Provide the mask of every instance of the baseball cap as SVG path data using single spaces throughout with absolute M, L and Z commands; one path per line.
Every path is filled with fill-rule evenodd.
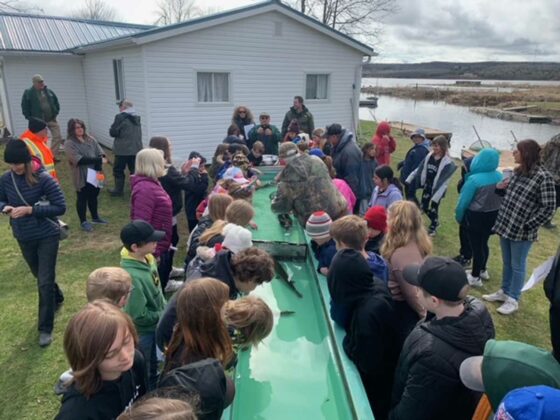
M 532 420 L 551 420 L 560 418 L 560 390 L 545 386 L 535 386 L 520 388 L 509 392 L 499 406 L 494 418 L 499 419 Z
M 226 170 L 226 171 L 223 176 L 223 179 L 226 180 L 230 179 L 240 184 L 246 184 L 250 182 L 244 175 L 242 170 L 240 168 L 236 167 L 231 167 Z
M 122 227 L 120 235 L 121 240 L 124 245 L 128 245 L 158 241 L 162 240 L 165 236 L 165 232 L 163 231 L 156 230 L 148 223 L 142 220 L 136 220 Z
M 340 135 L 342 132 L 342 127 L 341 125 L 337 123 L 330 124 L 332 125 L 327 126 L 324 134 L 323 137 L 327 137 L 333 135 Z
M 411 284 L 420 287 L 430 294 L 438 298 L 449 301 L 454 302 L 461 300 L 460 293 L 464 286 L 468 284 L 467 277 L 463 267 L 452 259 L 447 257 L 433 256 L 425 259 L 422 265 L 410 265 L 404 268 L 403 275 L 406 281 Z
M 44 79 L 41 74 L 36 74 L 32 77 L 32 81 L 33 83 L 42 82 L 44 81 Z

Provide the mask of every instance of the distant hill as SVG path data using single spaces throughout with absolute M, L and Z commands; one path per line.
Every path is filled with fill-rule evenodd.
M 430 62 L 426 63 L 404 64 L 363 64 L 362 77 L 409 78 L 459 79 L 484 79 L 507 80 L 560 80 L 560 63 L 546 62 L 487 62 L 465 63 L 441 62 Z

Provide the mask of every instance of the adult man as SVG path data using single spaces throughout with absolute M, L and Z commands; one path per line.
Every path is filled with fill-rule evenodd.
M 306 106 L 304 106 L 304 101 L 303 97 L 299 96 L 294 97 L 293 105 L 290 109 L 285 115 L 282 126 L 282 138 L 284 138 L 288 130 L 288 128 L 292 120 L 297 120 L 301 131 L 311 135 L 314 129 L 314 123 L 313 116 Z
M 55 168 L 55 158 L 52 150 L 48 147 L 47 126 L 48 126 L 46 122 L 38 118 L 30 117 L 28 124 L 28 129 L 20 137 L 26 144 L 32 156 L 40 161 L 45 169 L 54 179 L 58 181 L 57 174 Z
M 55 156 L 59 155 L 61 146 L 63 141 L 61 136 L 60 127 L 56 119 L 60 109 L 58 98 L 52 90 L 48 89 L 45 84 L 44 79 L 39 73 L 32 77 L 33 86 L 24 91 L 22 98 L 21 105 L 23 115 L 28 121 L 32 118 L 37 118 L 45 121 L 51 132 L 52 139 L 51 142 L 51 149 Z
M 286 162 L 286 166 L 278 176 L 278 187 L 276 196 L 271 204 L 272 211 L 281 214 L 286 214 L 292 211 L 303 227 L 306 223 L 311 214 L 316 211 L 326 211 L 333 221 L 347 213 L 347 202 L 333 184 L 325 164 L 318 158 L 304 153 L 300 154 L 297 145 L 291 142 L 285 142 L 280 145 L 278 156 Z
M 360 171 L 362 158 L 362 153 L 355 141 L 353 133 L 346 129 L 343 129 L 340 124 L 334 123 L 326 128 L 325 136 L 329 142 L 333 147 L 332 151 L 333 165 L 336 171 L 336 177 L 345 180 L 352 190 L 357 197 L 359 194 Z
M 282 139 L 281 134 L 277 127 L 270 124 L 271 119 L 269 114 L 265 112 L 262 112 L 259 117 L 260 124 L 255 126 L 250 132 L 247 146 L 251 149 L 256 141 L 261 141 L 265 147 L 265 154 L 278 155 L 278 145 Z
M 113 173 L 115 181 L 115 188 L 109 192 L 113 196 L 122 196 L 124 187 L 125 176 L 124 171 L 127 165 L 131 176 L 135 170 L 135 161 L 136 155 L 143 147 L 140 117 L 136 112 L 131 101 L 124 99 L 119 104 L 119 112 L 110 128 L 110 135 L 114 137 L 113 152 L 115 157 L 113 167 Z
M 426 138 L 424 129 L 420 128 L 411 134 L 410 138 L 414 144 L 412 147 L 407 153 L 404 161 L 400 162 L 397 167 L 400 171 L 400 179 L 404 186 L 406 199 L 416 202 L 418 204 L 415 194 L 415 190 L 405 182 L 408 177 L 422 162 L 430 150 L 430 141 Z

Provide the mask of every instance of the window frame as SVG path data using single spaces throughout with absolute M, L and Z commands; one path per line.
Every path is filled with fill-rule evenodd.
M 113 58 L 112 61 L 113 77 L 115 98 L 117 105 L 126 98 L 125 86 L 124 69 L 124 60 L 121 56 L 121 58 Z
M 318 71 L 307 71 L 304 75 L 304 101 L 311 103 L 329 103 L 331 100 L 331 85 L 332 75 L 330 72 Z M 326 98 L 307 98 L 307 86 L 308 76 L 327 76 L 327 91 Z
M 229 106 L 233 103 L 232 96 L 232 91 L 233 71 L 226 69 L 194 69 L 194 88 L 195 92 L 194 99 L 196 105 L 205 106 Z M 213 75 L 217 73 L 227 74 L 228 78 L 228 89 L 227 94 L 228 96 L 227 101 L 210 101 L 206 102 L 200 100 L 198 92 L 198 78 L 200 73 L 209 73 Z M 215 92 L 213 87 L 212 93 L 214 97 Z

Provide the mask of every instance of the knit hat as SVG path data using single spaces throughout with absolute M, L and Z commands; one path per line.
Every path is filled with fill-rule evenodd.
M 238 225 L 232 223 L 228 223 L 224 228 L 222 232 L 224 235 L 224 239 L 221 246 L 230 250 L 234 253 L 236 253 L 253 246 L 252 239 L 252 233 L 247 229 Z
M 279 150 L 279 157 L 283 159 L 293 157 L 298 154 L 298 150 L 297 145 L 291 142 L 285 142 L 280 145 Z
M 387 228 L 387 214 L 385 208 L 382 206 L 374 206 L 369 208 L 366 213 L 364 217 L 367 223 L 368 228 L 380 231 L 386 234 Z
M 46 128 L 47 124 L 44 120 L 37 118 L 33 117 L 29 119 L 28 128 L 32 133 L 37 133 Z
M 300 133 L 300 126 L 298 121 L 294 119 L 290 123 L 287 131 L 290 132 Z
M 309 237 L 313 239 L 326 239 L 330 237 L 330 227 L 332 223 L 332 219 L 326 212 L 322 211 L 318 211 L 311 214 L 306 223 L 305 230 Z
M 21 140 L 17 139 L 10 139 L 5 148 L 4 157 L 4 162 L 11 164 L 17 164 L 26 163 L 31 161 L 31 155 L 27 146 L 25 142 Z

